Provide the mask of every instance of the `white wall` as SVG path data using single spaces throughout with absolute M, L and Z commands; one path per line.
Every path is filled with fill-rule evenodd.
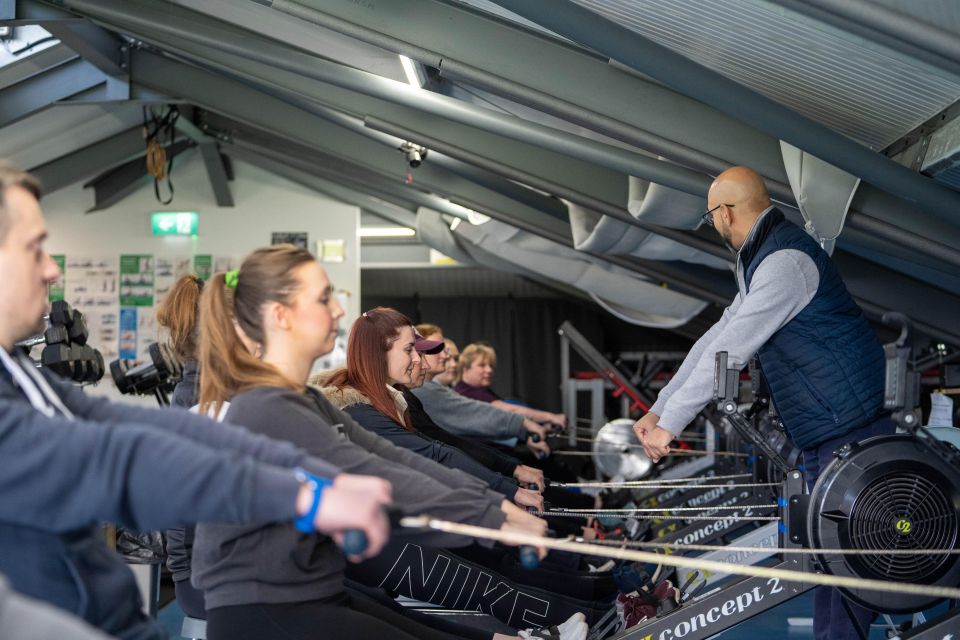
M 52 254 L 118 258 L 122 254 L 146 254 L 174 258 L 189 258 L 193 253 L 235 257 L 237 267 L 242 257 L 257 247 L 269 245 L 272 231 L 306 231 L 309 235 L 309 249 L 313 251 L 317 240 L 342 238 L 346 244 L 346 261 L 342 263 L 324 263 L 331 281 L 339 291 L 348 292 L 346 314 L 340 325 L 347 329 L 359 313 L 360 296 L 359 249 L 359 208 L 339 202 L 248 164 L 234 160 L 235 180 L 229 184 L 236 204 L 232 209 L 216 207 L 212 190 L 199 152 L 192 150 L 176 158 L 172 174 L 176 199 L 169 205 L 163 205 L 155 200 L 152 182 L 107 210 L 84 214 L 94 203 L 93 189 L 83 189 L 80 183 L 45 196 L 42 203 L 50 234 L 46 249 Z M 199 225 L 196 245 L 189 237 L 153 237 L 150 225 L 151 211 L 199 211 Z M 108 375 L 97 392 L 114 391 Z

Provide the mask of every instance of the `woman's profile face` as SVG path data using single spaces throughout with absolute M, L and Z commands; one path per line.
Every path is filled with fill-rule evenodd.
M 422 356 L 415 350 L 415 339 L 413 327 L 405 326 L 400 329 L 398 337 L 394 340 L 386 354 L 388 381 L 391 385 L 396 384 L 411 385 L 419 371 Z
M 337 300 L 325 271 L 317 262 L 309 262 L 297 267 L 298 290 L 292 297 L 289 307 L 292 312 L 290 338 L 302 346 L 303 350 L 314 357 L 319 357 L 332 351 L 335 343 L 339 322 L 344 313 Z
M 447 358 L 444 371 L 434 377 L 435 382 L 448 386 L 452 386 L 456 380 L 457 372 L 457 364 L 459 355 L 459 351 L 456 344 L 449 340 L 445 339 Z
M 435 354 L 421 354 L 427 369 L 427 373 L 431 375 L 436 375 L 444 373 L 449 357 L 446 346 L 443 351 Z M 429 335 L 429 339 L 434 340 L 444 340 L 442 333 Z
M 487 387 L 491 385 L 494 368 L 488 358 L 480 357 L 472 361 L 468 367 L 464 369 L 462 377 L 463 382 L 472 386 Z

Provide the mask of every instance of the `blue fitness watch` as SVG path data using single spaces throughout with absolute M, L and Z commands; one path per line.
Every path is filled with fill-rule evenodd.
M 315 475 L 308 472 L 301 468 L 295 470 L 295 477 L 299 482 L 307 484 L 313 492 L 312 500 L 309 510 L 303 515 L 297 518 L 294 522 L 296 528 L 302 532 L 307 533 L 315 533 L 315 521 L 323 493 L 327 487 L 332 485 L 332 481 Z

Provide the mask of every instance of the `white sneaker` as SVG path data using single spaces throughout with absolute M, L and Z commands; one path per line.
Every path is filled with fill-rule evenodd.
M 615 561 L 611 559 L 602 564 L 598 566 L 588 565 L 588 568 L 591 573 L 609 572 L 616 566 Z
M 585 640 L 589 630 L 589 628 L 585 621 L 585 614 L 578 612 L 559 625 L 551 626 L 547 628 L 521 630 L 518 635 L 525 640 Z

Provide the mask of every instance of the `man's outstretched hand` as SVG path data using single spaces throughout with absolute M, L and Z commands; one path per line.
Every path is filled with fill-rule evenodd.
M 643 448 L 645 453 L 650 460 L 655 463 L 670 452 L 670 444 L 675 438 L 674 434 L 658 426 L 659 416 L 649 412 L 634 424 L 633 429 Z

